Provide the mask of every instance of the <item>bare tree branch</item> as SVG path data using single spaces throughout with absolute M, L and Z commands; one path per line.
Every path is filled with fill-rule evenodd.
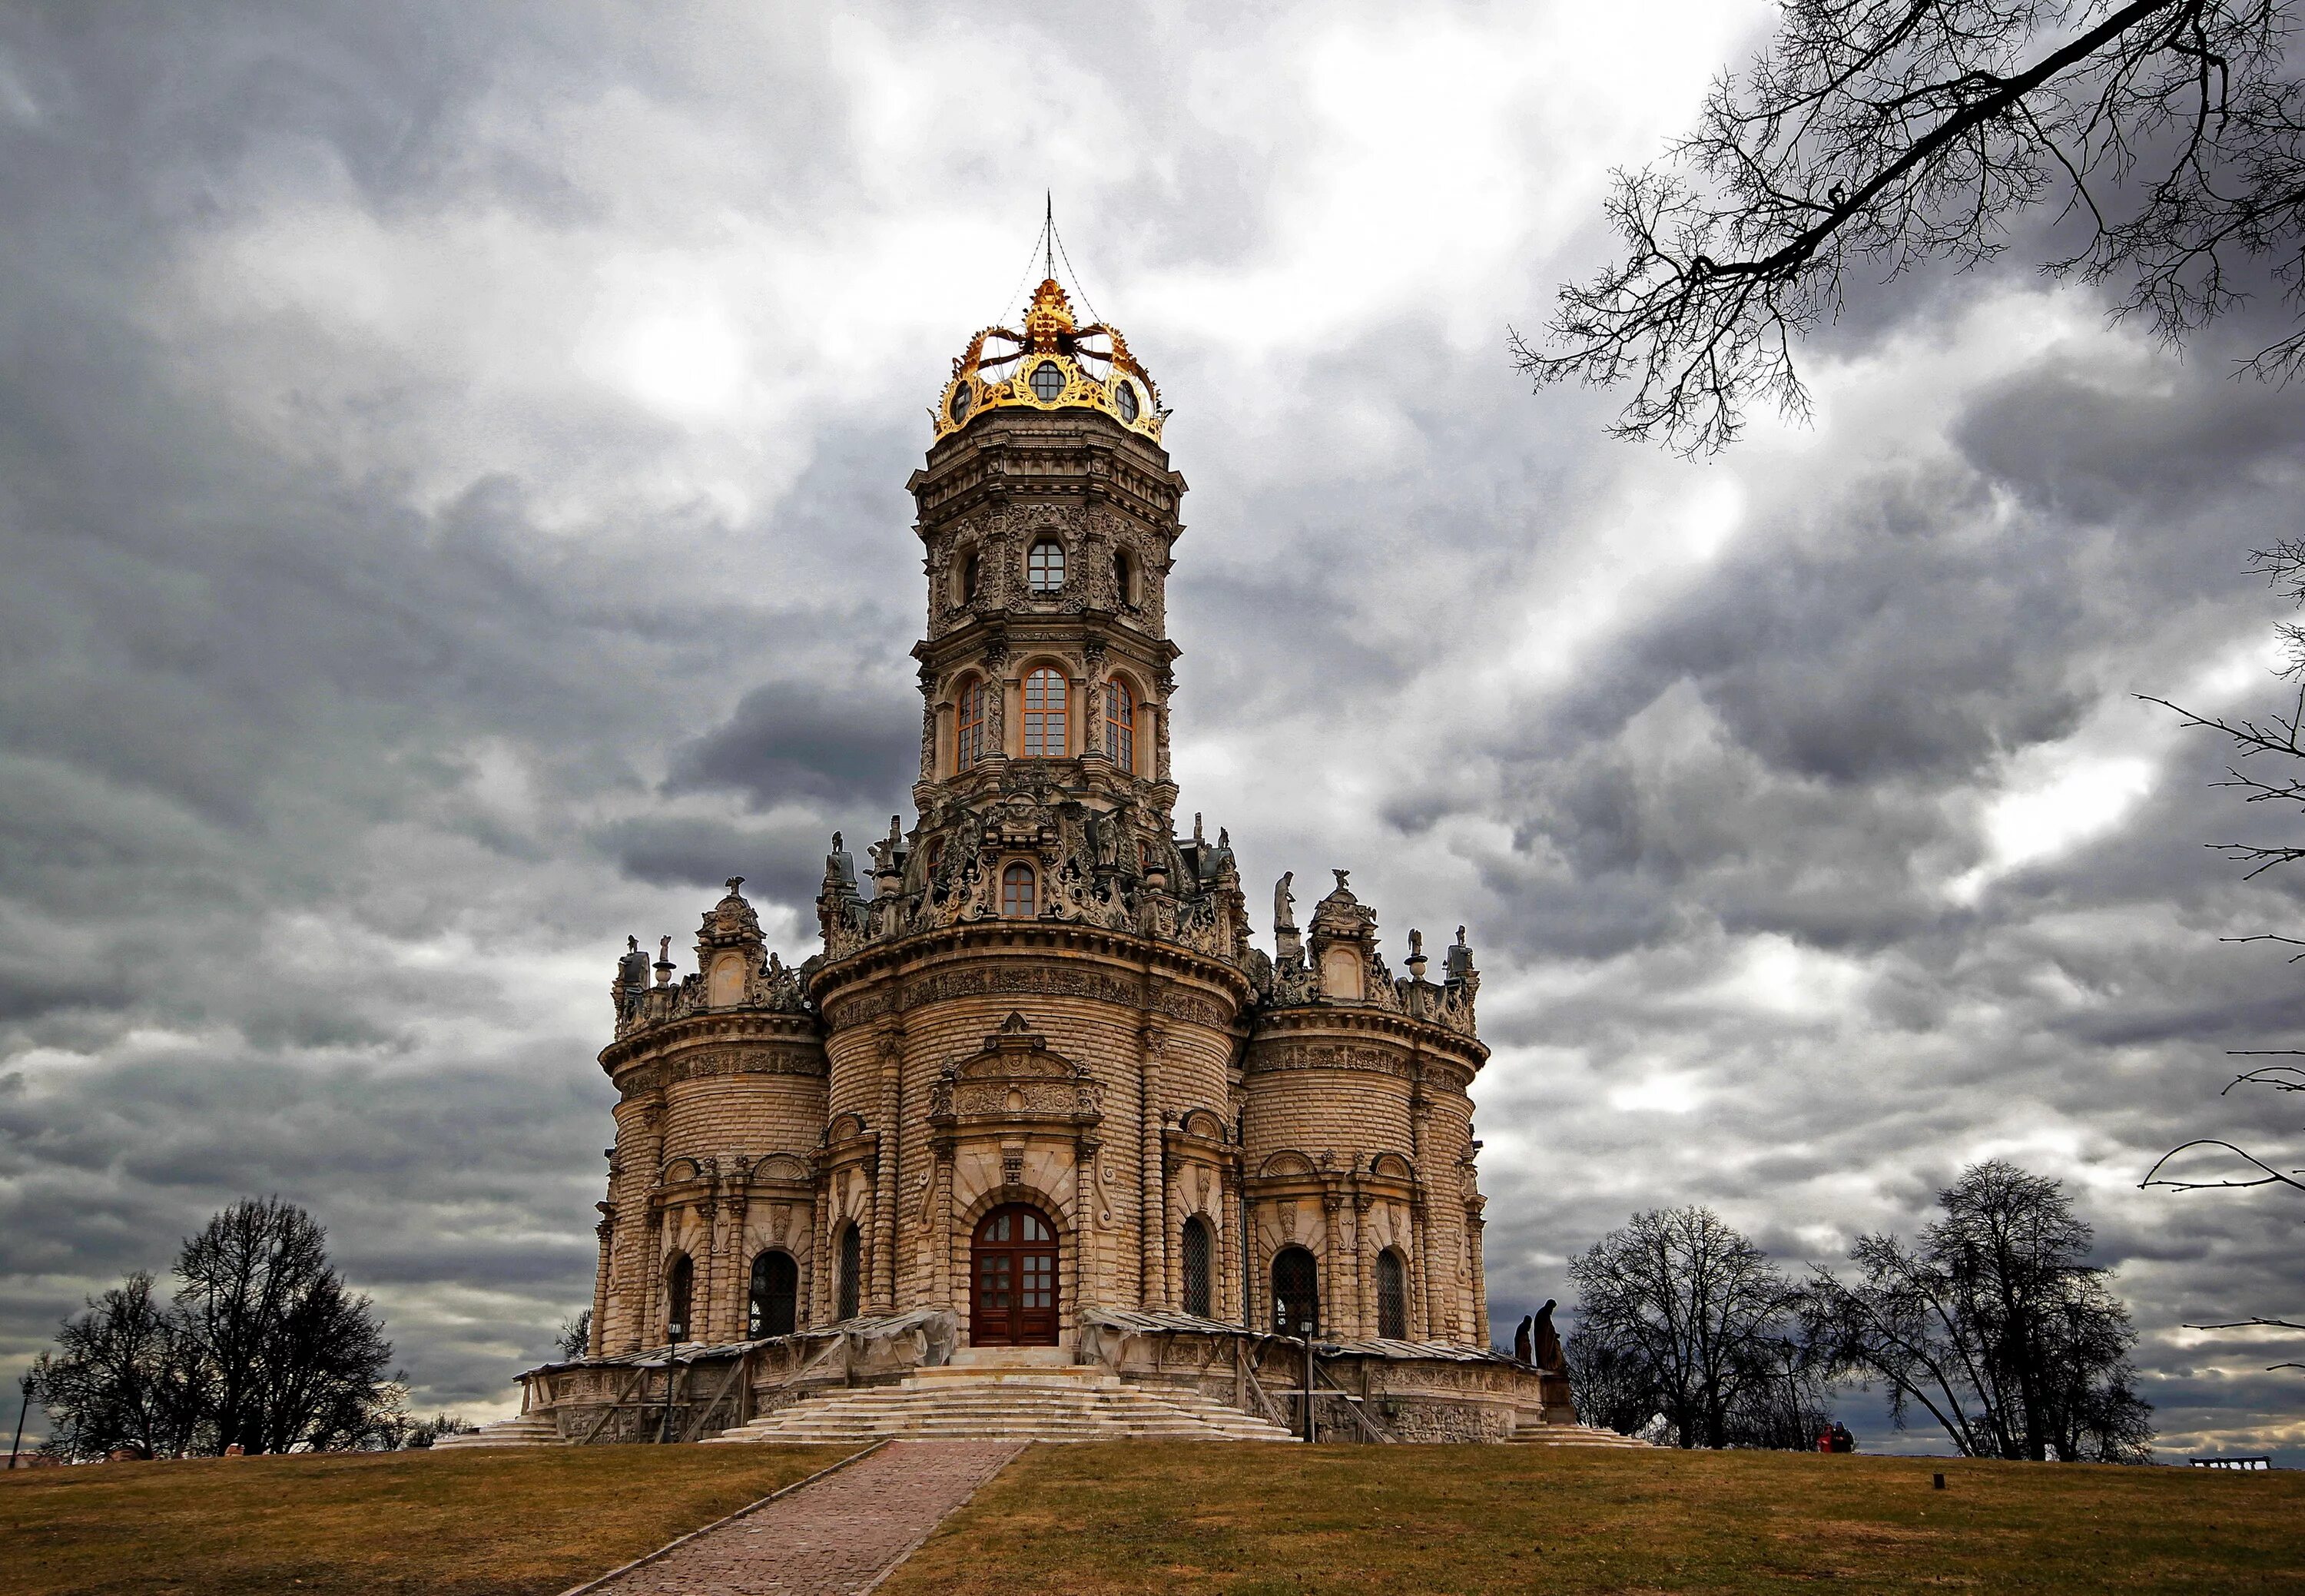
M 1661 165 L 1616 173 L 1606 209 L 1623 253 L 1586 284 L 1564 286 L 1542 338 L 1511 337 L 1517 363 L 1541 386 L 1569 380 L 1635 387 L 1613 431 L 1705 454 L 1732 442 L 1756 399 L 1803 417 L 1808 402 L 1791 358 L 1796 340 L 1839 312 L 1844 273 L 1859 265 L 1891 278 L 1927 260 L 1967 267 L 1998 256 L 2016 213 L 2062 199 L 2058 219 L 2084 226 L 2084 241 L 2041 269 L 2089 283 L 2125 285 L 2113 313 L 2145 315 L 2157 337 L 2178 341 L 2245 297 L 2232 276 L 2239 261 L 2267 257 L 2291 303 L 2305 304 L 2298 244 L 2305 227 L 2305 97 L 2282 67 L 2297 0 L 1783 0 L 1783 21 L 1768 51 L 1713 85 L 1697 126 Z M 2242 369 L 2284 380 L 2305 360 L 2305 331 L 2262 349 Z

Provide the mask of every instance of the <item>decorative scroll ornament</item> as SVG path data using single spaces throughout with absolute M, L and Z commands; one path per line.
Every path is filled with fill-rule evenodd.
M 1065 291 L 1052 277 L 1042 281 L 1025 313 L 1023 333 L 1001 325 L 981 329 L 954 363 L 953 375 L 931 419 L 938 440 L 961 431 L 980 414 L 1004 406 L 1035 409 L 1087 408 L 1101 411 L 1123 426 L 1157 441 L 1169 412 L 1161 405 L 1156 384 L 1132 354 L 1119 330 L 1101 323 L 1077 327 Z

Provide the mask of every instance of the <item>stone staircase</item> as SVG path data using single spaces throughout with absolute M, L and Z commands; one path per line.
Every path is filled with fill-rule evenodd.
M 1129 1385 L 1101 1369 L 1009 1355 L 962 1353 L 951 1365 L 918 1370 L 897 1384 L 836 1391 L 807 1398 L 707 1439 L 704 1444 L 795 1444 L 862 1443 L 886 1438 L 1080 1441 L 1139 1439 L 1285 1442 L 1296 1439 L 1287 1430 L 1187 1389 Z
M 473 1431 L 440 1436 L 432 1443 L 432 1450 L 495 1447 L 560 1446 L 564 1444 L 556 1423 L 549 1418 L 523 1416 L 491 1423 Z
M 1578 1424 L 1537 1424 L 1520 1428 L 1509 1438 L 1515 1444 L 1604 1449 L 1651 1449 L 1652 1443 L 1610 1430 Z

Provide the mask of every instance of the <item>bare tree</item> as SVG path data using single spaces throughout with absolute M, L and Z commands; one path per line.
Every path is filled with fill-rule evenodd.
M 2059 1184 L 1995 1158 L 1971 1167 L 1938 1197 L 1945 1216 L 1926 1229 L 1917 1249 L 1886 1234 L 1860 1237 L 1851 1253 L 1858 1276 L 1850 1284 L 1821 1267 L 1813 1274 L 1807 1305 L 1811 1336 L 1842 1375 L 1882 1378 L 1889 1388 L 1892 1418 L 1901 1430 L 1915 1408 L 1928 1415 L 1964 1455 L 2036 1460 L 2144 1461 L 2148 1455 L 2150 1407 L 2135 1395 L 2128 1354 L 2136 1336 L 2125 1308 L 2108 1288 L 2109 1271 L 2088 1262 L 2094 1236 Z
M 557 1337 L 557 1347 L 563 1358 L 571 1361 L 585 1358 L 589 1348 L 592 1311 L 588 1306 L 572 1320 L 564 1322 Z
M 276 1198 L 244 1199 L 217 1216 L 185 1244 L 177 1264 L 176 1308 L 203 1392 L 208 1438 L 217 1451 L 235 1444 L 251 1452 L 366 1446 L 392 1395 L 382 1376 L 393 1355 L 367 1297 L 348 1292 L 326 1255 L 326 1232 L 303 1209 Z
M 2289 712 L 2259 718 L 2202 716 L 2158 698 L 2145 699 L 2176 713 L 2187 727 L 2213 731 L 2231 740 L 2234 757 L 2219 786 L 2240 790 L 2243 802 L 2294 816 L 2305 806 L 2305 687 Z M 2150 1167 L 2139 1186 L 2192 1191 L 2280 1185 L 2305 1192 L 2305 1170 L 2284 1170 L 2250 1149 L 2222 1138 L 2196 1138 L 2167 1151 Z M 2294 605 L 2305 605 L 2305 538 L 2292 538 L 2251 553 L 2250 566 Z M 2244 866 L 2243 881 L 2305 859 L 2305 847 L 2267 841 L 2227 841 L 2207 846 Z M 2251 1066 L 2226 1084 L 2220 1096 L 2245 1087 L 2281 1093 L 2305 1091 L 2305 1065 L 2280 1063 Z M 2292 622 L 2276 628 L 2288 657 L 2284 676 L 2305 680 L 2305 627 Z M 2256 1317 L 2189 1327 L 2210 1329 L 2267 1327 L 2305 1332 L 2305 1323 L 2281 1318 Z M 2305 939 L 2275 933 L 2259 933 L 2226 941 L 2270 943 L 2305 950 Z M 2305 1059 L 2305 1049 L 2240 1049 L 2230 1057 Z M 2305 1365 L 2284 1361 L 2271 1367 L 2295 1370 Z M 2302 951 L 2289 955 L 2292 964 L 2305 960 Z
M 200 1413 L 186 1345 L 168 1306 L 154 1298 L 152 1276 L 140 1271 L 87 1303 L 87 1311 L 62 1326 L 56 1351 L 41 1354 L 33 1367 L 33 1394 L 48 1413 L 52 1426 L 49 1447 L 71 1457 L 100 1457 L 117 1448 L 132 1447 L 149 1456 L 174 1456 L 191 1447 Z
M 2000 255 L 2018 213 L 2050 208 L 2068 230 L 2042 270 L 2114 287 L 2115 316 L 2143 315 L 2157 337 L 2180 341 L 2246 297 L 2245 269 L 2268 268 L 2292 305 L 2305 303 L 2299 246 L 2305 209 L 2305 98 L 2283 69 L 2298 0 L 1784 0 L 1778 34 L 1744 73 L 1717 78 L 1695 130 L 1662 165 L 1617 174 L 1606 208 L 1624 252 L 1587 284 L 1564 286 L 1542 341 L 1512 340 L 1518 365 L 1539 383 L 1635 384 L 1614 432 L 1709 453 L 1734 440 L 1755 398 L 1802 416 L 1808 404 L 1792 357 L 1793 343 L 1840 311 L 1845 273 L 1862 268 L 1892 278 L 1928 260 L 1969 267 Z M 2287 379 L 2305 358 L 2305 331 L 2292 331 L 2246 363 L 2259 376 Z
M 1705 1208 L 1644 1211 L 1569 1263 L 1569 1274 L 1580 1293 L 1577 1325 L 1567 1345 L 1577 1378 L 1607 1410 L 1602 1421 L 1624 1429 L 1662 1412 L 1681 1447 L 1721 1447 L 1735 1441 L 1759 1442 L 1748 1421 L 1756 1409 L 1778 1406 L 1784 1372 L 1802 1361 L 1791 1336 L 1799 1292 L 1760 1250 Z

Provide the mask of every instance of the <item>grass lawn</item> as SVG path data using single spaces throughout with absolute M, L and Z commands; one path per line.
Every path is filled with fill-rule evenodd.
M 855 1448 L 604 1447 L 532 1451 L 253 1457 L 0 1472 L 0 1596 L 201 1596 L 226 1592 L 290 1592 L 296 1596 L 551 1596 L 826 1466 Z
M 1775 1592 L 1826 1583 L 1849 1592 L 2305 1592 L 2305 1473 L 2221 1474 L 2193 1469 L 2027 1464 L 1789 1454 L 1577 1452 L 1530 1447 L 1277 1447 L 1232 1445 L 1158 1446 L 1035 1447 L 949 1520 L 880 1593 L 883 1596 L 966 1596 L 1155 1592 L 1164 1596 L 1320 1592 Z

